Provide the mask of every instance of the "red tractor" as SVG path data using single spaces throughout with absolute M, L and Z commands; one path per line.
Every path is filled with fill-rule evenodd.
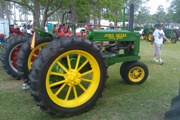
M 12 32 L 8 38 L 6 39 L 5 40 L 3 45 L 2 48 L 0 60 L 1 60 L 2 66 L 8 74 L 15 78 L 15 79 L 19 79 L 20 77 L 17 70 L 17 66 L 16 64 L 18 56 L 18 53 L 20 49 L 22 44 L 26 41 L 31 38 L 31 35 L 25 33 L 19 32 L 21 31 L 13 27 L 10 27 L 10 29 Z

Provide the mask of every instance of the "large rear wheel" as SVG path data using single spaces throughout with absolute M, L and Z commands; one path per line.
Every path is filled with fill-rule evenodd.
M 86 39 L 82 39 L 77 37 L 67 37 L 62 40 L 55 40 L 50 43 L 47 47 L 42 50 L 33 63 L 33 65 L 29 75 L 30 83 L 30 92 L 31 92 L 36 104 L 44 111 L 59 116 L 70 116 L 79 114 L 88 110 L 93 106 L 101 95 L 106 83 L 107 75 L 107 67 L 104 59 L 100 51 L 96 45 Z
M 2 65 L 6 72 L 14 78 L 17 79 L 21 78 L 20 77 L 18 73 L 17 66 L 16 62 L 17 62 L 19 50 L 21 49 L 21 45 L 26 41 L 30 39 L 32 37 L 29 35 L 14 35 L 12 36 L 14 37 L 10 36 L 10 39 L 9 39 L 4 43 L 1 55 L 1 59 Z
M 35 47 L 32 51 L 30 48 L 31 41 L 30 40 L 25 42 L 22 46 L 22 47 L 19 52 L 18 57 L 17 63 L 18 71 L 20 75 L 22 81 L 23 80 L 26 84 L 28 81 L 28 77 L 29 71 L 36 56 L 37 56 L 44 46 L 47 46 L 50 41 L 52 41 L 52 38 L 46 37 L 42 38 L 37 38 L 35 43 Z

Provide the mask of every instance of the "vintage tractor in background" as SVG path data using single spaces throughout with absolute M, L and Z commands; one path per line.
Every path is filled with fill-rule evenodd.
M 163 28 L 164 32 L 166 37 L 170 39 L 172 43 L 176 43 L 178 39 L 175 32 L 174 33 L 173 29 L 167 28 Z
M 16 63 L 18 58 L 18 53 L 20 49 L 22 44 L 26 41 L 29 40 L 31 40 L 32 35 L 20 32 L 19 30 L 14 28 L 14 27 L 11 26 L 10 29 L 11 33 L 8 38 L 7 38 L 2 42 L 4 42 L 1 48 L 0 60 L 2 65 L 2 66 L 6 72 L 14 78 L 16 79 L 20 79 L 20 76 L 19 76 Z
M 32 65 L 27 82 L 30 86 L 29 90 L 36 104 L 44 111 L 52 115 L 61 116 L 70 116 L 79 114 L 87 111 L 95 105 L 97 100 L 101 97 L 106 84 L 106 79 L 108 78 L 107 71 L 108 66 L 115 65 L 113 64 L 123 62 L 120 67 L 120 74 L 124 81 L 130 84 L 141 84 L 147 79 L 148 75 L 148 70 L 147 66 L 143 63 L 139 61 L 140 57 L 139 53 L 140 47 L 140 38 L 139 33 L 133 30 L 133 24 L 134 8 L 133 3 L 130 7 L 130 13 L 129 30 L 90 30 L 85 33 L 82 32 L 81 36 L 76 36 L 54 37 L 52 38 L 56 39 L 51 42 L 39 52 L 37 58 L 33 61 Z M 65 23 L 68 30 L 70 26 L 75 26 L 69 20 Z M 39 32 L 35 34 L 44 34 L 49 40 L 49 33 Z M 67 11 L 65 15 L 69 16 Z M 83 34 L 87 34 L 85 38 Z M 34 53 L 32 56 L 36 56 Z M 33 40 L 31 44 L 32 46 Z
M 153 37 L 153 33 L 154 29 L 150 26 L 145 26 L 143 32 L 142 37 L 143 35 L 144 39 L 149 41 L 150 42 L 151 41 Z
M 134 29 L 134 30 L 139 32 L 140 38 L 144 36 L 143 35 L 144 28 L 139 26 L 135 26 Z
M 177 40 L 179 40 L 180 36 L 180 30 L 178 29 L 173 29 L 173 31 L 176 35 Z
M 165 34 L 166 37 L 170 39 L 172 43 L 176 43 L 179 38 L 180 34 L 178 29 L 173 29 L 175 30 L 168 28 L 164 25 L 163 30 Z M 151 41 L 153 37 L 153 33 L 155 29 L 157 29 L 158 24 L 155 24 L 153 27 L 147 26 L 144 27 L 143 35 L 144 39 L 149 41 L 150 42 Z
M 0 34 L 0 54 L 2 52 L 2 48 L 3 44 L 5 41 L 5 39 L 4 34 Z
M 178 39 L 177 37 L 179 36 L 175 33 L 179 31 L 174 30 L 170 28 L 168 28 L 164 23 L 163 28 L 163 30 L 165 34 L 166 37 L 171 40 L 172 43 L 176 43 Z M 154 28 L 157 28 L 158 26 L 158 24 L 156 24 L 155 23 Z M 164 39 L 164 41 L 165 41 L 165 40 Z

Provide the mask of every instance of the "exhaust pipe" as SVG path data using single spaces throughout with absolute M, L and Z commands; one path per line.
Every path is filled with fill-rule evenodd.
M 130 7 L 129 20 L 129 30 L 132 31 L 133 31 L 133 27 L 134 19 L 134 4 L 131 4 Z

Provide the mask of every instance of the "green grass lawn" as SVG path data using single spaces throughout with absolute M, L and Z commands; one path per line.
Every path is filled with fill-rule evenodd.
M 170 108 L 171 99 L 178 95 L 179 88 L 180 74 L 180 61 L 180 44 L 179 40 L 176 44 L 170 44 L 166 43 L 163 45 L 162 56 L 164 63 L 163 65 L 156 63 L 151 62 L 153 55 L 154 46 L 145 40 L 141 40 L 141 50 L 140 48 L 141 59 L 140 61 L 144 62 L 148 67 L 149 71 L 149 75 L 147 80 L 141 85 L 129 85 L 125 83 L 122 79 L 119 74 L 119 70 L 121 63 L 116 64 L 108 68 L 108 73 L 109 77 L 107 81 L 107 86 L 103 93 L 103 97 L 98 100 L 96 105 L 89 111 L 80 115 L 67 118 L 57 118 L 43 112 L 33 103 L 33 99 L 30 94 L 28 90 L 21 90 L 21 86 L 23 82 L 15 80 L 3 71 L 2 67 L 0 65 L 0 119 L 3 120 L 60 120 L 58 119 L 65 120 L 123 120 L 163 120 L 165 112 Z

